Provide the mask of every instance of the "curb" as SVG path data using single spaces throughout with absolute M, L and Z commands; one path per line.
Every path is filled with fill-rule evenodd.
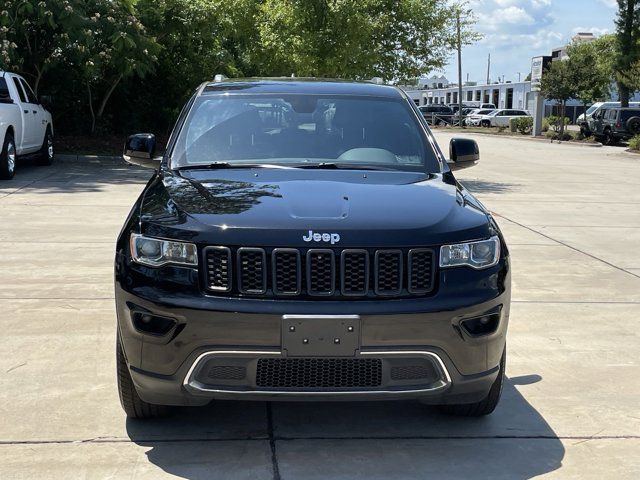
M 93 155 L 60 154 L 55 154 L 55 161 L 63 164 L 68 163 L 79 163 L 102 164 L 116 164 L 118 163 L 125 164 L 125 163 L 121 156 Z
M 561 144 L 563 145 L 580 146 L 595 148 L 600 148 L 604 146 L 599 143 L 586 143 L 566 141 L 559 142 L 555 140 L 551 141 L 552 140 L 542 137 L 533 137 L 525 135 L 520 136 L 512 135 L 501 135 L 488 133 L 476 132 L 450 131 L 448 133 L 452 134 L 473 135 L 477 135 L 494 138 L 502 138 L 519 140 Z M 440 131 L 447 133 L 446 129 L 438 130 L 430 130 L 435 133 Z

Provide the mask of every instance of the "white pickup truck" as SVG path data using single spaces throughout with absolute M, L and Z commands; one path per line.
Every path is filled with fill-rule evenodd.
M 0 140 L 2 147 L 0 154 L 0 179 L 11 179 L 15 174 L 16 158 L 32 156 L 36 158 L 41 165 L 52 165 L 54 156 L 53 141 L 53 127 L 51 114 L 42 105 L 25 80 L 20 76 L 12 73 L 0 71 Z

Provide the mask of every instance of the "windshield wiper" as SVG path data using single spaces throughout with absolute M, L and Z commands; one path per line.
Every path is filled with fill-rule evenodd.
M 324 162 L 319 163 L 309 164 L 300 164 L 296 165 L 297 168 L 310 169 L 334 169 L 357 170 L 397 170 L 389 167 L 376 166 L 368 165 L 348 164 L 344 163 Z
M 291 168 L 291 167 L 269 164 L 247 163 L 219 162 L 215 162 L 208 164 L 197 164 L 180 166 L 175 169 L 179 171 L 186 170 L 209 169 L 236 169 L 259 168 Z

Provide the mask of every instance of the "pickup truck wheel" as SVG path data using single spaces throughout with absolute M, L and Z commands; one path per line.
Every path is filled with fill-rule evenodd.
M 500 362 L 500 367 L 498 375 L 486 397 L 479 402 L 468 404 L 460 404 L 442 405 L 439 407 L 441 411 L 447 414 L 459 416 L 476 417 L 488 415 L 492 413 L 498 404 L 500 399 L 505 375 L 506 355 L 506 346 Z
M 139 397 L 132 380 L 121 345 L 119 337 L 118 336 L 116 351 L 117 379 L 119 396 L 122 407 L 129 418 L 142 419 L 156 418 L 165 416 L 170 412 L 170 408 L 166 406 L 150 404 L 144 401 Z
M 45 136 L 41 149 L 39 153 L 38 162 L 40 165 L 49 166 L 53 164 L 54 158 L 54 151 L 53 136 L 49 127 L 47 129 Z
M 487 128 L 491 126 L 490 121 L 488 120 L 482 120 L 481 123 L 481 127 Z
M 14 139 L 11 133 L 7 133 L 5 137 L 2 149 L 0 153 L 0 179 L 13 179 L 15 172 L 16 156 L 16 149 Z

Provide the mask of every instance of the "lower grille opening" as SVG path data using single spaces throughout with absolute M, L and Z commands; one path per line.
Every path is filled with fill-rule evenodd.
M 434 377 L 433 369 L 426 365 L 405 365 L 391 368 L 390 376 L 392 380 L 417 380 L 430 379 Z
M 260 388 L 295 389 L 339 389 L 380 387 L 382 380 L 382 361 L 378 359 L 329 358 L 271 358 L 257 360 L 256 385 Z
M 207 375 L 210 379 L 219 380 L 243 380 L 246 376 L 246 368 L 242 366 L 224 365 L 215 365 L 208 370 Z

